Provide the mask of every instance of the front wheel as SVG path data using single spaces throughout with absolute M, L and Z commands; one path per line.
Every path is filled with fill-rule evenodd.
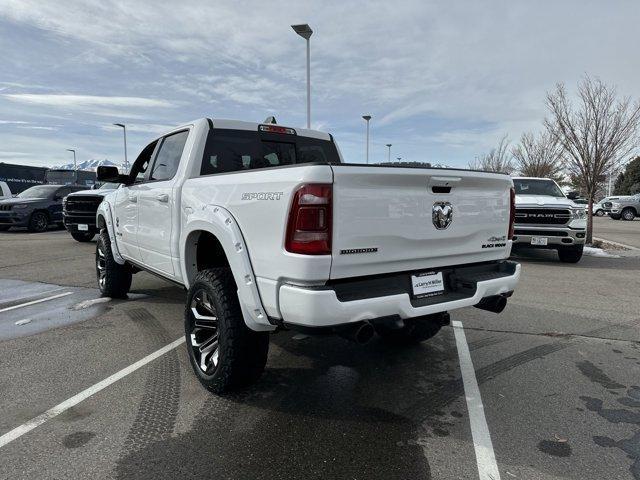
M 449 314 L 445 312 L 415 319 L 405 319 L 404 324 L 401 328 L 397 328 L 384 324 L 375 325 L 376 332 L 383 340 L 389 343 L 399 345 L 407 345 L 419 343 L 427 340 L 435 336 L 440 330 L 442 326 L 448 323 L 449 319 Z
M 7 231 L 12 227 L 9 225 L 0 225 L 0 232 L 3 231 Z
M 198 379 L 205 388 L 217 394 L 252 383 L 260 377 L 266 364 L 269 344 L 269 333 L 251 331 L 245 324 L 237 295 L 237 288 L 230 270 L 226 268 L 213 268 L 199 272 L 188 291 L 185 312 L 185 337 L 191 365 Z
M 95 236 L 95 232 L 91 231 L 70 231 L 70 236 L 71 234 L 72 238 L 79 242 L 87 242 L 91 241 L 94 237 Z
M 610 214 L 609 213 L 609 217 L 614 220 L 620 220 L 621 218 L 621 216 L 620 215 Z
M 622 219 L 626 221 L 632 221 L 635 217 L 635 211 L 631 208 L 625 208 L 622 212 Z
M 111 246 L 110 239 L 106 230 L 102 230 L 97 240 L 95 257 L 96 265 L 96 273 L 100 291 L 103 297 L 121 298 L 125 298 L 130 288 L 132 280 L 132 272 L 128 265 L 121 265 L 116 262 L 113 256 Z
M 599 209 L 595 212 L 596 217 L 597 216 L 600 217 L 604 216 L 605 212 L 603 210 Z
M 558 249 L 558 253 L 560 261 L 566 263 L 575 263 L 579 262 L 583 254 L 584 245 L 574 245 L 576 246 L 566 247 Z
M 28 227 L 29 232 L 43 232 L 47 230 L 49 225 L 49 218 L 47 214 L 43 212 L 34 212 L 31 216 L 29 220 Z

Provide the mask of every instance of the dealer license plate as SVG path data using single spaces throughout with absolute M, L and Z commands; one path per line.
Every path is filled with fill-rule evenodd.
M 546 237 L 535 237 L 535 236 L 531 238 L 531 245 L 539 245 L 546 246 L 548 243 L 548 238 Z
M 428 297 L 442 294 L 444 291 L 444 284 L 442 272 L 426 272 L 411 276 L 412 284 L 412 292 L 415 297 L 420 298 Z
M 88 225 L 86 224 L 78 224 L 78 227 L 77 227 L 79 231 L 88 231 Z

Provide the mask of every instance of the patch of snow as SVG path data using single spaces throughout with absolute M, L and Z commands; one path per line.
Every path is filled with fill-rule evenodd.
M 620 256 L 618 255 L 612 254 L 600 248 L 585 246 L 583 252 L 584 255 L 592 256 L 597 257 L 616 258 L 620 258 Z
M 83 301 L 71 307 L 71 310 L 79 310 L 88 308 L 96 304 L 109 302 L 112 299 L 109 297 L 102 297 L 100 298 L 92 299 Z

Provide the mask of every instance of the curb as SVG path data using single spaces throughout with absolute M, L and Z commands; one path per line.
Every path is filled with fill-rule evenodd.
M 629 250 L 640 251 L 640 248 L 628 245 L 613 241 L 600 237 L 593 237 L 594 240 L 597 240 L 605 242 L 624 248 L 629 249 Z

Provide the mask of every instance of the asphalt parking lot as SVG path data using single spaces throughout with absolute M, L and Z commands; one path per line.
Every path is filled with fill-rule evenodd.
M 604 239 L 611 240 L 636 248 L 640 248 L 640 218 L 637 218 L 632 221 L 614 220 L 606 216 L 604 217 L 594 217 L 594 228 L 597 237 Z
M 273 335 L 266 374 L 253 388 L 220 398 L 206 392 L 192 375 L 184 345 L 179 345 L 97 391 L 98 383 L 182 337 L 183 291 L 144 273 L 136 274 L 129 300 L 99 301 L 95 283 L 93 257 L 95 245 L 75 243 L 64 230 L 38 234 L 0 232 L 0 436 L 19 428 L 29 428 L 13 439 L 0 440 L 0 478 L 240 478 L 453 479 L 492 478 L 513 479 L 640 479 L 640 255 L 633 250 L 606 257 L 587 256 L 576 265 L 559 263 L 553 253 L 538 251 L 520 254 L 524 277 L 506 309 L 500 316 L 473 308 L 452 312 L 452 318 L 464 327 L 447 327 L 433 340 L 413 348 L 392 348 L 376 340 L 362 347 L 335 337 L 307 337 L 287 331 Z M 596 234 L 613 241 L 632 245 L 633 227 L 640 236 L 640 222 L 619 222 L 596 218 Z M 475 454 L 490 447 L 477 430 L 478 401 L 484 415 L 499 473 L 492 474 Z M 35 426 L 31 420 L 92 387 L 96 392 Z M 461 349 L 468 347 L 480 395 L 474 397 L 464 374 L 465 358 Z

